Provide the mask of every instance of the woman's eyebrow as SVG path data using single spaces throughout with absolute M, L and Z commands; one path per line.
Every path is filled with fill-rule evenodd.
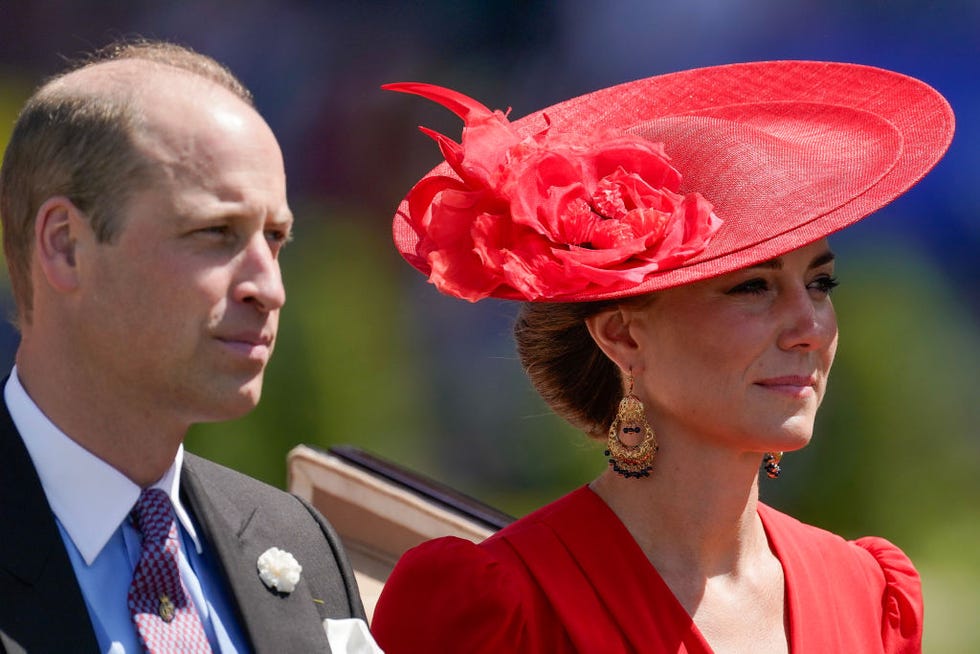
M 816 268 L 829 263 L 835 260 L 835 255 L 832 251 L 828 250 L 818 255 L 809 264 L 808 269 Z M 773 259 L 761 262 L 747 267 L 746 269 L 753 269 L 758 268 L 780 270 L 783 268 L 783 260 L 781 256 Z
M 778 270 L 782 269 L 783 265 L 783 261 L 781 257 L 778 257 L 773 259 L 755 264 L 747 267 L 747 269 L 761 268 Z
M 835 254 L 829 250 L 814 258 L 811 262 L 809 266 L 810 269 L 819 267 L 835 261 Z

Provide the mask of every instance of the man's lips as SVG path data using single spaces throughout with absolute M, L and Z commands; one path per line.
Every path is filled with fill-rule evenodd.
M 238 332 L 240 333 L 226 334 L 216 336 L 217 340 L 232 349 L 252 357 L 267 357 L 274 341 L 274 337 L 271 333 L 261 332 Z

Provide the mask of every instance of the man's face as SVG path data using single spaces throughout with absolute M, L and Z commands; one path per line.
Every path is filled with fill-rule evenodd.
M 108 396 L 146 410 L 148 418 L 174 420 L 181 425 L 239 417 L 255 406 L 260 396 L 264 369 L 272 353 L 285 294 L 277 257 L 290 232 L 292 220 L 287 203 L 282 155 L 270 129 L 252 109 L 220 88 L 188 82 L 185 90 L 180 83 L 146 103 L 147 125 L 139 140 L 140 149 L 154 164 L 154 180 L 129 195 L 118 209 L 119 231 L 111 243 L 84 242 L 90 253 L 80 258 L 81 291 L 79 298 L 81 345 L 89 351 L 82 356 L 98 373 Z

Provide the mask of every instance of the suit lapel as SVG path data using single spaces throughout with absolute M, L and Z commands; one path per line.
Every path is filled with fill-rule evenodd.
M 84 600 L 54 518 L 30 457 L 11 419 L 5 403 L 0 402 L 0 459 L 4 464 L 4 472 L 0 477 L 0 575 L 0 633 L 28 651 L 98 651 L 98 645 Z
M 238 610 L 238 618 L 256 651 L 290 651 L 288 643 L 322 643 L 326 647 L 322 621 L 309 590 L 303 582 L 288 596 L 276 595 L 264 586 L 258 576 L 257 563 L 259 555 L 276 542 L 276 534 L 264 534 L 260 526 L 262 507 L 251 506 L 243 511 L 240 496 L 233 502 L 234 490 L 211 484 L 197 472 L 193 455 L 186 455 L 181 476 L 182 493 L 200 528 L 204 547 L 212 547 Z

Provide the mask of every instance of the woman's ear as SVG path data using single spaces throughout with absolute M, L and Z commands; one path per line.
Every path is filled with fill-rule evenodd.
M 621 370 L 629 370 L 633 367 L 637 349 L 637 344 L 630 332 L 629 325 L 629 314 L 620 306 L 615 306 L 588 317 L 586 321 L 586 325 L 592 338 L 607 357 L 619 366 Z
M 70 292 L 78 286 L 78 269 L 76 259 L 76 246 L 79 230 L 87 225 L 87 220 L 80 210 L 65 196 L 55 196 L 45 201 L 38 210 L 35 221 L 34 239 L 35 255 L 45 278 L 49 286 L 59 292 Z

